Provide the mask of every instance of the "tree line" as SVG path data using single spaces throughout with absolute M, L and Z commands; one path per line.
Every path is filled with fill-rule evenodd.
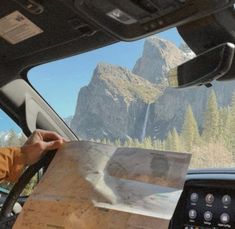
M 184 121 L 181 130 L 178 131 L 174 128 L 168 132 L 167 137 L 163 140 L 157 139 L 153 139 L 149 136 L 147 137 L 141 142 L 137 139 L 128 139 L 123 142 L 118 139 L 113 142 L 107 139 L 97 140 L 96 141 L 106 144 L 113 144 L 117 146 L 132 147 L 136 147 L 166 151 L 184 152 L 188 152 L 192 153 L 191 167 L 223 167 L 234 166 L 235 158 L 235 90 L 233 94 L 231 104 L 225 107 L 219 107 L 215 91 L 212 90 L 208 98 L 207 105 L 204 116 L 203 128 L 199 128 L 198 124 L 190 104 L 188 106 L 184 115 Z

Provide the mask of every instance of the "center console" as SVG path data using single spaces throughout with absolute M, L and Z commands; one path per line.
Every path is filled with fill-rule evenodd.
M 189 175 L 185 185 L 183 193 L 176 209 L 171 223 L 170 228 L 175 229 L 208 229 L 231 228 L 235 228 L 235 174 L 217 174 L 193 174 Z

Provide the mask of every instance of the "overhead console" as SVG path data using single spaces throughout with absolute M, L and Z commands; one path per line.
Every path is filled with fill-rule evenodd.
M 235 228 L 235 174 L 220 174 L 197 174 L 193 175 L 189 175 L 189 178 L 185 185 L 184 191 L 178 205 L 172 220 L 171 229 L 200 229 L 208 229 L 231 228 Z
M 74 0 L 75 7 L 79 11 L 80 15 L 84 15 L 96 24 L 112 34 L 116 37 L 123 40 L 131 40 L 167 29 L 171 27 L 178 26 L 200 18 L 224 9 L 234 4 L 235 0 L 223 0 L 225 1 L 217 0 L 104 0 L 100 1 L 94 0 Z

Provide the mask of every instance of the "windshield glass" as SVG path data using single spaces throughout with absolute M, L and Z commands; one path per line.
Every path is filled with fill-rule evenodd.
M 214 82 L 212 88 L 200 87 L 195 87 L 184 89 L 174 89 L 169 87 L 165 74 L 172 68 L 194 57 L 194 53 L 186 45 L 176 31 L 173 29 L 138 41 L 128 43 L 122 42 L 80 55 L 36 67 L 29 71 L 28 78 L 31 83 L 61 117 L 80 139 L 88 140 L 121 146 L 136 147 L 141 147 L 166 151 L 187 152 L 193 153 L 190 168 L 234 167 L 235 135 L 235 81 L 225 82 Z

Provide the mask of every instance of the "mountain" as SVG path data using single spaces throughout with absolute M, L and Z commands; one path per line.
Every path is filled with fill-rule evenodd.
M 160 38 L 157 36 L 151 36 L 145 40 L 142 56 L 138 59 L 133 69 L 133 73 L 143 77 L 153 83 L 157 83 L 157 84 L 166 82 L 166 73 L 171 69 L 184 62 L 188 59 L 188 55 L 171 42 Z
M 145 115 L 148 104 L 153 103 L 162 94 L 162 89 L 139 76 L 126 69 L 121 67 L 103 63 L 99 63 L 94 71 L 92 79 L 88 86 L 82 88 L 79 93 L 77 103 L 76 112 L 71 122 L 71 126 L 76 133 L 83 139 L 101 139 L 105 138 L 114 139 L 125 139 L 129 137 L 134 138 L 140 138 L 145 120 Z
M 69 128 L 71 123 L 71 122 L 73 118 L 73 116 L 69 116 L 65 118 L 63 118 L 63 120 Z
M 195 55 L 184 44 L 179 48 L 172 43 L 156 36 L 153 36 L 146 39 L 144 44 L 142 56 L 137 61 L 132 71 L 126 69 L 121 67 L 105 63 L 99 63 L 93 73 L 93 76 L 89 85 L 82 88 L 78 95 L 76 110 L 70 125 L 75 132 L 83 139 L 101 139 L 106 138 L 111 140 L 118 139 L 137 138 L 140 140 L 147 136 L 154 138 L 164 139 L 169 131 L 175 127 L 179 132 L 182 128 L 185 112 L 188 105 L 191 105 L 201 131 L 203 128 L 204 120 L 203 118 L 209 94 L 211 90 L 203 86 L 199 87 L 182 89 L 175 89 L 167 87 L 167 83 L 166 74 L 168 70 L 186 61 Z M 216 82 L 212 84 L 218 98 L 218 102 L 221 107 L 229 105 L 231 101 L 232 94 L 235 89 L 235 81 L 229 82 Z

